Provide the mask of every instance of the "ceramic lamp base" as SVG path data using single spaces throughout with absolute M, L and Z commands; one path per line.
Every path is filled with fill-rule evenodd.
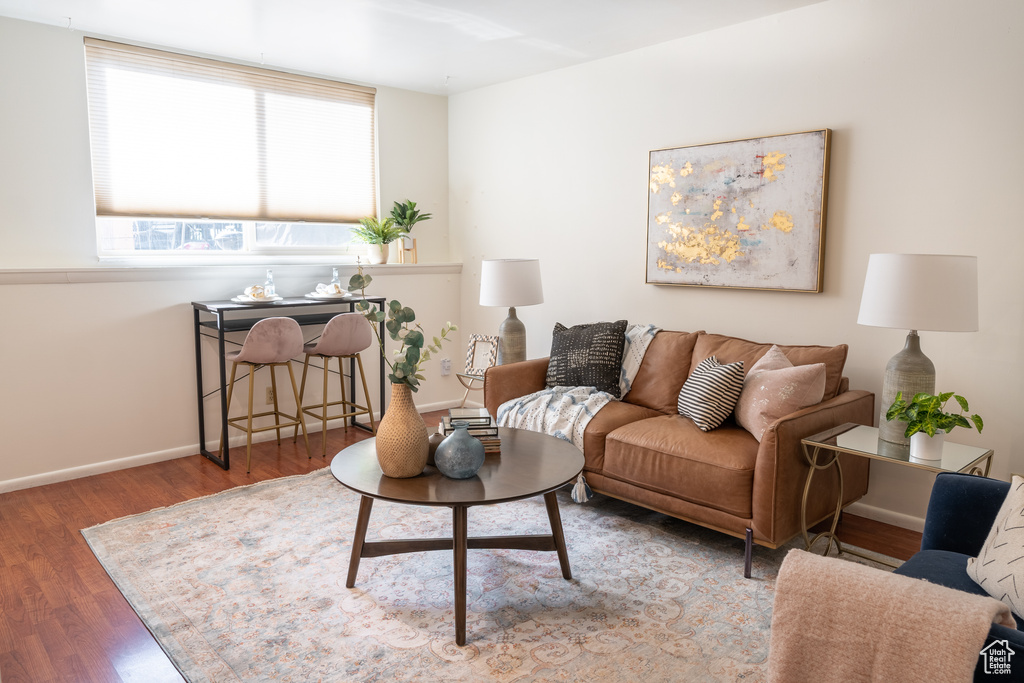
M 525 325 L 517 318 L 515 307 L 510 307 L 508 316 L 499 327 L 498 336 L 498 347 L 497 364 L 502 365 L 526 360 L 526 338 Z
M 903 398 L 909 403 L 914 395 L 922 392 L 933 394 L 935 390 L 935 366 L 921 350 L 920 339 L 916 330 L 911 330 L 908 335 L 904 349 L 891 358 L 886 367 L 880 404 L 879 438 L 884 441 L 906 446 L 910 441 L 905 435 L 906 423 L 899 421 L 887 421 L 885 417 L 887 410 L 894 403 L 897 392 L 902 392 Z

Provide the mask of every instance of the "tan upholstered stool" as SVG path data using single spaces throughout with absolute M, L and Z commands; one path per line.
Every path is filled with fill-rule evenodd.
M 277 441 L 280 446 L 281 429 L 294 425 L 297 431 L 300 426 L 306 443 L 307 456 L 311 457 L 306 429 L 302 413 L 298 408 L 294 417 L 280 411 L 275 376 L 275 368 L 281 366 L 287 367 L 296 407 L 301 406 L 300 394 L 296 385 L 291 366 L 291 359 L 303 351 L 303 340 L 301 330 L 297 322 L 291 318 L 273 317 L 258 321 L 248 333 L 241 349 L 226 353 L 224 358 L 232 363 L 227 400 L 228 409 L 230 415 L 230 405 L 237 369 L 241 363 L 249 367 L 248 411 L 246 416 L 228 417 L 228 425 L 247 432 L 247 472 L 251 471 L 251 450 L 253 433 L 270 430 L 277 430 Z M 273 410 L 254 414 L 253 394 L 255 373 L 262 367 L 270 367 L 273 398 Z M 253 418 L 264 417 L 274 415 L 275 425 L 253 428 Z M 221 441 L 222 453 L 226 435 L 222 434 Z
M 361 313 L 344 313 L 333 317 L 326 325 L 318 341 L 304 346 L 305 357 L 299 394 L 302 412 L 321 421 L 322 431 L 322 455 L 326 456 L 327 424 L 329 420 L 344 419 L 346 431 L 348 427 L 348 419 L 360 415 L 368 415 L 371 429 L 375 434 L 376 428 L 364 371 L 359 353 L 373 343 L 371 326 Z M 310 359 L 313 355 L 323 360 L 323 390 L 321 402 L 316 404 L 302 405 Z M 346 395 L 344 366 L 344 359 L 354 359 L 361 379 L 366 405 L 356 404 L 354 395 L 350 401 Z M 329 364 L 332 358 L 338 359 L 341 400 L 328 401 L 328 386 Z M 328 407 L 341 406 L 342 413 L 328 416 Z M 298 437 L 296 428 L 293 438 Z

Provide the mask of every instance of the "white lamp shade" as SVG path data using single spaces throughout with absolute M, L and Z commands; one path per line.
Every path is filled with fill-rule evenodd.
M 872 254 L 869 258 L 858 319 L 858 323 L 863 325 L 911 330 L 968 332 L 978 330 L 978 291 L 977 256 L 914 254 Z
M 485 306 L 515 307 L 533 305 L 543 303 L 543 296 L 539 260 L 533 259 L 482 260 L 480 295 L 480 305 Z

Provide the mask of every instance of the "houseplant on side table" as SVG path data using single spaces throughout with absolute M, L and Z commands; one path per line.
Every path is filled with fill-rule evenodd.
M 898 392 L 894 402 L 886 412 L 886 421 L 898 420 L 908 424 L 904 435 L 910 438 L 910 458 L 921 460 L 941 460 L 944 435 L 957 427 L 975 427 L 980 433 L 985 425 L 982 419 L 977 413 L 968 417 L 963 414 L 970 410 L 967 399 L 953 392 L 946 392 L 935 395 L 921 392 L 915 395 L 909 404 L 903 399 L 902 392 Z M 958 413 L 949 413 L 944 411 L 945 405 L 951 398 L 955 399 L 962 410 Z
M 385 303 L 386 313 L 364 299 L 356 303 L 356 308 L 370 323 L 383 358 L 390 371 L 388 377 L 392 385 L 391 403 L 377 426 L 376 439 L 376 453 L 382 472 L 387 476 L 395 478 L 408 478 L 420 474 L 426 465 L 429 445 L 425 423 L 416 409 L 412 397 L 425 377 L 420 372 L 423 363 L 440 350 L 443 342 L 449 340 L 448 334 L 458 330 L 457 326 L 448 321 L 442 328 L 441 332 L 428 343 L 420 325 L 415 323 L 415 312 L 395 299 Z M 364 275 L 360 266 L 359 272 L 350 279 L 349 291 L 359 290 L 365 298 L 365 288 L 373 281 L 370 275 Z M 390 338 L 400 344 L 390 360 L 377 326 L 383 321 Z

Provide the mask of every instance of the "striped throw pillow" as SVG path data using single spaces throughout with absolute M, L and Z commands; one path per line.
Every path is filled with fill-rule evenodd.
M 714 355 L 700 362 L 681 388 L 677 402 L 678 414 L 689 417 L 704 432 L 710 431 L 721 425 L 732 412 L 742 391 L 744 378 L 743 361 L 726 364 L 720 364 Z

